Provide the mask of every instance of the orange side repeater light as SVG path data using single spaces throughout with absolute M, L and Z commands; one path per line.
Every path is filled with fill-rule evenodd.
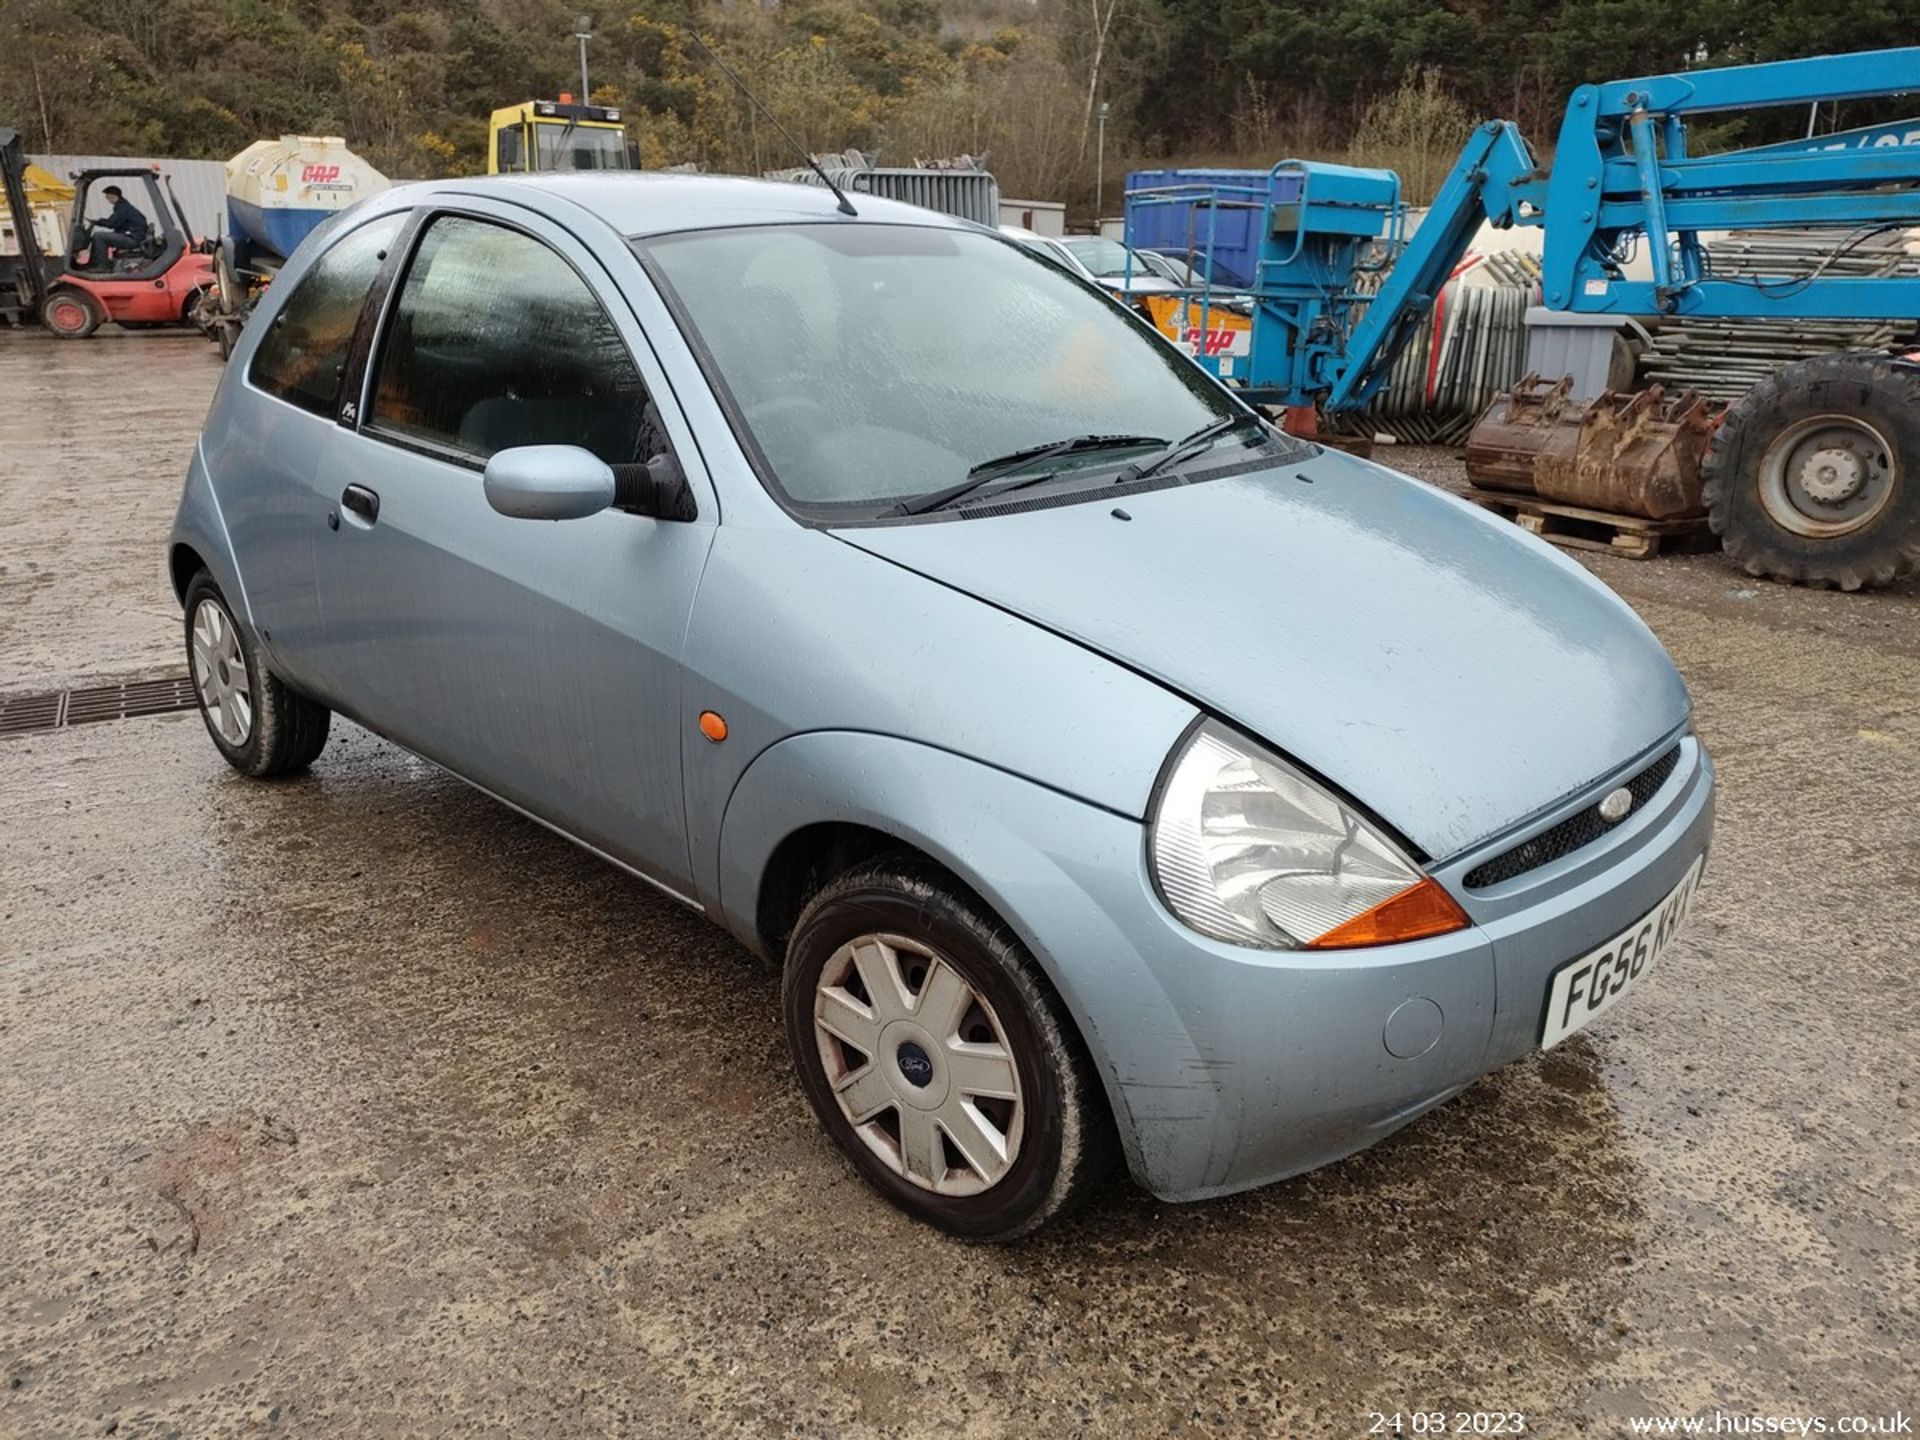
M 1471 922 L 1459 906 L 1435 880 L 1429 877 L 1330 930 L 1308 944 L 1305 948 L 1325 949 L 1372 946 L 1430 937 L 1464 928 Z
M 729 733 L 727 724 L 722 716 L 710 710 L 702 711 L 698 720 L 699 729 L 705 738 L 714 743 L 724 741 Z

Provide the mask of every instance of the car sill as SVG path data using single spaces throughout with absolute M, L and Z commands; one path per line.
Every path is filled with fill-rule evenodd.
M 477 791 L 492 800 L 579 847 L 600 860 L 640 880 L 698 914 L 706 915 L 706 907 L 697 900 L 505 797 L 447 765 L 392 739 L 341 710 L 345 718 Z
M 696 899 L 682 893 L 669 885 L 538 815 L 441 763 L 425 756 L 418 756 L 423 760 L 509 809 L 568 841 L 608 864 L 629 874 L 697 913 L 705 915 L 705 907 Z

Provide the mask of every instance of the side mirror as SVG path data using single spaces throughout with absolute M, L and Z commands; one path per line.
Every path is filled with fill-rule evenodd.
M 498 513 L 514 518 L 556 520 L 584 518 L 608 509 L 615 501 L 616 481 L 613 469 L 586 449 L 567 445 L 530 445 L 498 450 L 486 463 L 482 485 L 488 502 Z
M 618 488 L 614 505 L 627 512 L 668 521 L 691 521 L 697 518 L 697 508 L 692 491 L 672 450 L 663 450 L 645 463 L 614 467 Z

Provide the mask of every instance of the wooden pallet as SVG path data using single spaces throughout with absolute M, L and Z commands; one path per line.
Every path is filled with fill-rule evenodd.
M 1662 520 L 1599 511 L 1548 501 L 1535 496 L 1469 487 L 1460 492 L 1468 500 L 1510 520 L 1538 536 L 1560 546 L 1608 553 L 1643 560 L 1659 553 L 1698 553 L 1719 548 L 1704 516 Z

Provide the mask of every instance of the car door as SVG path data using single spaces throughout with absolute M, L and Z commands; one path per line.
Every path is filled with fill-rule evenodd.
M 375 218 L 340 235 L 294 280 L 283 304 L 271 313 L 241 376 L 228 377 L 202 442 L 253 617 L 278 673 L 301 689 L 322 689 L 316 663 L 321 636 L 313 548 L 324 535 L 320 468 L 335 434 L 338 398 L 352 343 L 372 288 L 408 217 L 400 211 Z
M 339 497 L 332 528 L 315 551 L 330 689 L 343 708 L 370 726 L 682 894 L 689 886 L 680 747 L 683 634 L 718 516 L 691 438 L 634 316 L 589 250 L 553 222 L 505 206 L 427 216 L 390 294 L 369 359 L 356 427 L 339 430 L 328 453 L 329 482 Z M 615 510 L 563 523 L 509 518 L 491 509 L 481 488 L 485 460 L 497 450 L 528 444 L 579 444 L 612 465 L 642 463 L 665 450 L 675 454 L 696 496 L 696 518 L 668 521 Z

